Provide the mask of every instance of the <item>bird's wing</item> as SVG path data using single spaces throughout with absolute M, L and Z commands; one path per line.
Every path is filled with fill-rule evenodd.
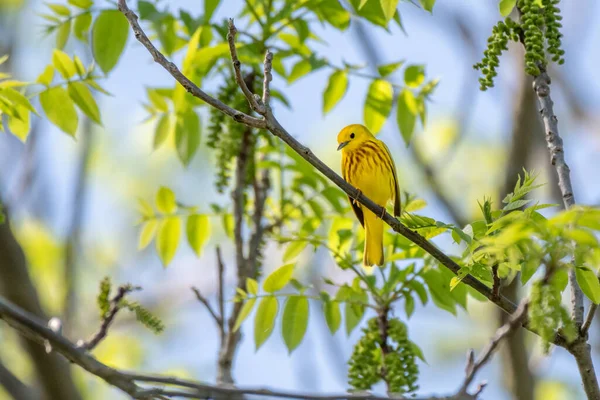
M 360 205 L 356 202 L 349 196 L 348 195 L 348 199 L 351 206 L 358 220 L 363 227 L 364 229 L 364 214 Z M 346 172 L 346 168 L 342 168 L 342 176 L 348 183 L 348 180 Z
M 386 144 L 382 141 L 380 141 L 391 162 L 392 167 L 392 171 L 394 183 L 394 216 L 398 217 L 401 213 L 400 193 L 395 163 L 390 151 Z

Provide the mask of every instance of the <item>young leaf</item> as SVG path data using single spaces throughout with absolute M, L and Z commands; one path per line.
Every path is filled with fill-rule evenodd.
M 577 281 L 583 292 L 590 300 L 596 304 L 600 304 L 600 283 L 596 274 L 592 271 L 588 269 L 580 268 L 576 268 L 576 277 Z
M 404 61 L 400 61 L 398 62 L 381 65 L 377 67 L 379 74 L 383 77 L 385 77 L 393 73 L 404 64 Z
M 115 67 L 125 47 L 129 32 L 129 24 L 121 12 L 117 10 L 107 10 L 100 13 L 95 22 L 92 31 L 92 50 L 96 61 L 104 73 L 107 74 Z
M 66 21 L 61 24 L 60 25 L 57 30 L 56 37 L 56 48 L 62 50 L 65 46 L 68 40 L 70 34 L 71 28 L 71 21 L 72 20 L 68 19 Z
M 381 8 L 382 8 L 387 24 L 393 18 L 397 8 L 399 1 L 400 0 L 380 0 Z
M 403 89 L 398 97 L 397 108 L 397 123 L 406 146 L 408 147 L 414 131 L 418 109 L 415 98 L 411 90 Z
M 12 134 L 18 138 L 23 142 L 25 142 L 27 138 L 30 131 L 30 111 L 21 105 L 15 105 L 16 110 L 17 110 L 20 117 L 12 116 L 8 117 L 8 127 Z
M 327 301 L 323 303 L 323 311 L 327 325 L 331 333 L 335 334 L 339 328 L 341 323 L 341 314 L 338 302 L 334 301 Z
M 307 330 L 309 314 L 309 306 L 308 299 L 303 296 L 296 295 L 288 297 L 288 298 L 285 304 L 282 319 L 282 336 L 290 354 L 300 344 Z
M 48 86 L 50 85 L 53 79 L 54 75 L 54 66 L 52 65 L 48 65 L 44 70 L 38 77 L 36 81 L 38 83 Z
M 221 0 L 205 0 L 204 3 L 204 16 L 203 14 L 204 21 L 207 25 L 209 23 L 211 18 L 219 4 Z
M 89 42 L 88 41 L 88 36 L 92 21 L 92 14 L 88 12 L 89 13 L 84 13 L 75 18 L 73 26 L 73 32 L 76 38 L 85 43 Z
M 238 330 L 241 325 L 249 315 L 253 308 L 255 304 L 257 299 L 255 298 L 249 298 L 251 299 L 247 299 L 242 307 L 240 312 L 236 320 L 233 330 L 235 332 Z
M 424 69 L 424 65 L 411 65 L 406 68 L 405 72 L 404 81 L 407 86 L 415 88 L 419 86 L 423 83 L 425 78 Z
M 197 150 L 200 143 L 200 120 L 195 111 L 190 109 L 181 114 L 178 114 L 175 129 L 175 140 L 178 154 L 181 161 L 185 166 L 188 166 Z
M 224 230 L 227 236 L 231 239 L 233 239 L 234 223 L 234 219 L 232 214 L 223 214 L 223 218 L 222 222 Z
M 419 0 L 419 1 L 424 9 L 430 12 L 432 12 L 432 10 L 436 0 Z
M 193 214 L 188 217 L 186 226 L 186 230 L 188 241 L 191 247 L 199 258 L 203 247 L 210 236 L 211 229 L 210 228 L 210 221 L 207 215 Z
M 52 61 L 54 66 L 65 79 L 69 79 L 73 77 L 77 72 L 75 65 L 71 58 L 67 54 L 60 50 L 54 49 L 52 57 Z
M 156 239 L 156 249 L 164 267 L 167 267 L 175 255 L 178 246 L 181 233 L 181 220 L 177 217 L 168 217 L 161 222 Z
M 101 120 L 100 111 L 96 102 L 89 89 L 86 85 L 81 82 L 68 82 L 68 92 L 71 98 L 75 103 L 90 119 L 99 124 L 101 124 Z
M 78 116 L 73 102 L 64 88 L 56 86 L 48 89 L 40 93 L 40 102 L 48 118 L 52 123 L 71 136 L 75 136 L 78 124 Z
M 259 303 L 255 317 L 254 330 L 254 340 L 257 351 L 270 336 L 274 328 L 275 319 L 278 311 L 278 300 L 274 297 L 270 296 L 262 299 Z
M 374 80 L 369 87 L 364 108 L 364 120 L 365 124 L 371 131 L 374 135 L 380 131 L 391 111 L 393 96 L 393 89 L 391 83 L 381 80 Z
M 346 332 L 348 336 L 349 336 L 359 323 L 364 315 L 364 307 L 359 306 L 357 307 L 347 302 L 345 305 L 345 322 Z
M 168 137 L 171 131 L 172 131 L 172 127 L 171 118 L 169 113 L 164 113 L 161 117 L 157 123 L 154 135 L 153 146 L 154 150 L 158 149 L 165 141 Z
M 268 293 L 272 293 L 280 290 L 288 284 L 293 274 L 294 267 L 295 263 L 291 263 L 283 266 L 279 268 L 274 271 L 264 280 L 263 285 L 263 290 Z
M 84 9 L 88 9 L 89 8 L 93 5 L 93 1 L 91 0 L 68 0 L 68 3 L 80 8 Z
M 258 294 L 258 287 L 259 289 L 258 282 L 254 279 L 250 278 L 246 278 L 246 288 L 249 294 L 256 295 Z
M 405 295 L 405 311 L 408 319 L 409 318 L 411 317 L 414 311 L 415 306 L 415 302 L 413 298 L 410 294 L 406 294 L 408 295 Z
M 503 17 L 507 17 L 512 11 L 516 5 L 516 0 L 500 0 L 499 5 L 499 10 L 501 14 Z
M 156 233 L 158 226 L 158 220 L 152 219 L 145 222 L 140 233 L 139 241 L 138 246 L 138 250 L 142 250 L 148 246 L 153 239 Z
M 294 259 L 306 248 L 309 243 L 308 241 L 292 241 L 288 246 L 283 256 L 283 262 L 287 262 Z
M 158 190 L 156 197 L 156 203 L 157 209 L 161 212 L 165 214 L 170 214 L 174 213 L 177 209 L 177 207 L 175 195 L 172 190 L 168 188 L 163 186 Z
M 348 88 L 348 79 L 347 72 L 342 70 L 337 70 L 330 75 L 327 86 L 323 94 L 323 113 L 326 114 L 334 108 L 337 104 L 344 96 Z

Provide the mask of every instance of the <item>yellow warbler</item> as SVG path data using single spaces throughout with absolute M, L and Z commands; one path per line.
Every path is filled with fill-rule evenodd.
M 394 216 L 400 216 L 400 200 L 398 183 L 394 161 L 385 143 L 375 138 L 371 132 L 363 125 L 353 124 L 342 129 L 337 138 L 338 150 L 342 150 L 342 175 L 345 180 L 354 186 L 367 197 L 379 205 L 385 207 L 389 200 L 394 201 Z M 375 265 L 381 266 L 384 262 L 383 245 L 383 222 L 380 217 L 376 215 L 349 196 L 350 203 L 359 221 L 365 230 L 365 239 L 363 265 L 367 267 Z

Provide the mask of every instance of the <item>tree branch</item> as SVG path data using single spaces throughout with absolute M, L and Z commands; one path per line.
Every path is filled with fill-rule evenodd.
M 590 327 L 597 310 L 598 306 L 597 304 L 593 303 L 592 303 L 589 310 L 588 309 L 588 313 L 586 316 L 584 323 L 581 328 L 580 335 L 583 337 L 587 337 L 588 333 Z
M 80 347 L 88 351 L 93 350 L 102 340 L 106 338 L 110 326 L 114 320 L 118 312 L 123 308 L 122 301 L 127 294 L 137 290 L 141 290 L 140 287 L 129 285 L 123 285 L 118 288 L 117 294 L 111 299 L 111 307 L 108 313 L 103 318 L 102 323 L 99 329 L 88 341 L 84 342 L 78 343 Z
M 223 323 L 222 319 L 213 309 L 209 302 L 200 292 L 196 287 L 191 287 L 192 290 L 195 294 L 197 298 L 205 307 L 209 312 L 216 323 L 220 330 L 222 330 Z
M 527 300 L 524 300 L 519 306 L 514 314 L 510 316 L 508 321 L 501 327 L 497 330 L 494 336 L 488 344 L 482 351 L 477 360 L 474 360 L 474 355 L 471 349 L 467 358 L 466 375 L 465 379 L 458 393 L 467 393 L 468 386 L 471 384 L 476 374 L 489 360 L 497 349 L 500 343 L 518 327 L 526 317 L 527 311 Z
M 411 230 L 387 212 L 385 208 L 378 205 L 361 193 L 357 194 L 357 190 L 318 158 L 314 154 L 310 149 L 299 142 L 283 128 L 270 109 L 266 108 L 262 120 L 248 116 L 223 104 L 205 93 L 185 77 L 181 73 L 174 64 L 168 61 L 151 43 L 138 24 L 136 15 L 126 6 L 126 0 L 118 0 L 119 8 L 128 19 L 135 33 L 136 38 L 150 51 L 156 61 L 172 74 L 176 80 L 184 85 L 188 91 L 224 113 L 232 116 L 242 114 L 249 118 L 237 117 L 235 120 L 248 126 L 267 130 L 280 139 L 343 191 L 354 198 L 368 209 L 378 215 L 383 215 L 382 220 L 396 232 L 403 236 L 421 248 L 456 275 L 461 267 L 454 261 L 421 235 Z M 509 314 L 513 314 L 517 308 L 515 304 L 504 296 L 495 299 L 490 289 L 484 284 L 472 276 L 468 275 L 461 281 L 473 288 Z M 566 347 L 566 339 L 558 333 L 552 341 L 557 346 Z M 523 326 L 529 329 L 525 321 Z
M 219 397 L 233 398 L 233 396 L 248 395 L 277 398 L 316 400 L 376 400 L 380 399 L 397 400 L 404 400 L 404 397 L 387 397 L 370 394 L 340 394 L 322 395 L 307 393 L 259 388 L 238 388 L 230 386 L 212 385 L 194 381 L 159 375 L 144 374 L 122 371 L 110 367 L 100 362 L 90 354 L 61 335 L 48 328 L 44 322 L 31 314 L 0 297 L 0 318 L 22 334 L 32 338 L 41 343 L 45 341 L 50 343 L 54 351 L 87 371 L 126 393 L 135 399 L 164 399 L 171 398 L 212 399 Z M 414 400 L 474 400 L 473 395 L 455 395 L 447 397 L 415 397 Z M 151 384 L 156 386 L 147 386 Z

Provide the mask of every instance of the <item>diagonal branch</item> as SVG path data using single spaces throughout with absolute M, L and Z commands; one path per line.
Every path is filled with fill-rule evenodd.
M 467 393 L 468 386 L 471 384 L 476 374 L 489 360 L 497 349 L 500 343 L 514 331 L 522 322 L 526 318 L 528 305 L 527 300 L 524 300 L 519 306 L 514 314 L 510 316 L 507 322 L 497 330 L 494 336 L 488 344 L 482 351 L 477 360 L 474 360 L 474 355 L 471 349 L 469 353 L 466 370 L 466 377 L 458 393 Z
M 49 342 L 54 351 L 85 370 L 126 393 L 132 398 L 141 400 L 183 398 L 198 399 L 231 398 L 246 395 L 274 398 L 316 400 L 376 400 L 380 399 L 397 400 L 404 400 L 406 397 L 386 397 L 369 394 L 351 394 L 345 393 L 326 395 L 259 388 L 239 388 L 228 385 L 224 386 L 210 384 L 167 376 L 144 374 L 122 371 L 112 368 L 100 362 L 90 354 L 60 334 L 48 328 L 42 320 L 0 297 L 0 318 L 22 334 L 32 338 L 40 343 Z M 447 397 L 415 397 L 414 400 L 476 400 L 473 395 L 455 395 Z
M 216 323 L 220 330 L 222 329 L 223 323 L 222 319 L 213 309 L 209 302 L 200 292 L 198 288 L 194 287 L 191 288 L 194 293 L 196 297 L 205 307 L 209 312 Z

